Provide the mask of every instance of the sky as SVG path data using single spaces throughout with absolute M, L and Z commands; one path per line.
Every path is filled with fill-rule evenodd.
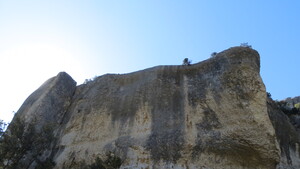
M 300 35 L 300 0 L 292 0 L 191 0 L 94 0 L 0 0 L 0 118 L 8 122 L 19 108 L 28 96 L 48 79 L 63 71 L 71 75 L 78 84 L 82 84 L 84 80 L 108 73 L 127 73 L 159 65 L 180 65 L 184 58 L 189 58 L 194 64 L 209 58 L 212 52 L 219 52 L 246 42 L 259 52 L 261 57 L 261 75 L 268 92 L 272 93 L 272 98 L 279 100 L 300 95 L 298 85 L 300 81 L 299 72 L 300 55 L 298 51 Z

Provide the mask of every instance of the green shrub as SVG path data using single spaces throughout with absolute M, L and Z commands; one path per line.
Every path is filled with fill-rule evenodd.
M 40 131 L 37 131 L 35 127 L 35 122 L 33 122 L 26 124 L 24 120 L 22 120 L 17 116 L 13 121 L 8 127 L 7 131 L 4 133 L 0 139 L 0 168 L 7 169 L 12 169 L 19 168 L 18 166 L 26 167 L 24 166 L 30 165 L 33 161 L 39 162 L 38 158 L 42 153 L 45 150 L 50 147 L 50 145 L 54 138 L 53 133 L 53 129 L 50 125 L 46 125 L 42 127 Z M 30 153 L 31 158 L 26 161 L 22 161 L 22 158 L 26 156 L 27 153 Z
M 3 135 L 7 125 L 7 123 L 6 123 L 2 120 L 0 120 L 0 137 Z
M 283 101 L 278 101 L 280 102 L 276 102 L 278 106 L 282 112 L 289 116 L 292 115 L 300 114 L 300 112 L 299 108 L 295 107 L 291 108 L 289 107 L 287 102 Z
M 213 52 L 211 55 L 211 58 L 215 57 L 217 54 L 217 52 Z
M 300 109 L 300 103 L 298 103 L 294 105 L 295 108 Z
M 114 154 L 110 152 L 108 154 L 107 152 L 106 159 L 104 161 L 102 160 L 98 157 L 96 159 L 94 163 L 89 166 L 89 169 L 119 169 L 122 164 L 122 161 L 120 157 L 118 157 Z
M 247 42 L 245 43 L 241 43 L 241 45 L 239 46 L 243 47 L 252 48 L 251 44 L 250 46 Z
M 187 58 L 186 57 L 183 61 L 183 65 L 191 66 L 189 65 L 191 65 L 191 61 Z
M 106 166 L 104 162 L 98 157 L 97 157 L 94 163 L 90 165 L 90 167 L 88 168 L 93 169 L 108 169 L 104 166 Z
M 267 97 L 271 99 L 272 97 L 271 98 L 271 93 L 267 92 Z
M 48 158 L 46 158 L 48 159 L 42 162 L 38 161 L 36 162 L 38 163 L 37 166 L 36 165 L 35 169 L 52 169 L 55 165 L 55 163 L 52 159 Z
M 122 161 L 120 157 L 118 157 L 111 153 L 109 153 L 108 152 L 107 157 L 104 163 L 108 166 L 115 169 L 120 168 L 121 164 L 122 166 Z

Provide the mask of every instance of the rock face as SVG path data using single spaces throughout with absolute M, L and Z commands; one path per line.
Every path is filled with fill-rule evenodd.
M 219 168 L 226 169 L 239 168 L 248 169 L 259 168 L 263 169 L 278 168 L 291 168 L 299 165 L 293 161 L 299 160 L 297 153 L 291 154 L 290 147 L 298 150 L 298 140 L 294 139 L 293 143 L 289 142 L 284 139 L 286 133 L 280 127 L 281 123 L 288 124 L 289 120 L 281 122 L 276 109 L 267 103 L 265 87 L 260 76 L 260 57 L 256 51 L 246 47 L 234 47 L 220 53 L 208 60 L 189 66 L 160 66 L 128 74 L 119 75 L 111 74 L 103 75 L 90 82 L 76 87 L 76 83 L 65 73 L 61 73 L 57 76 L 49 80 L 28 98 L 18 112 L 19 116 L 24 116 L 29 122 L 32 117 L 40 119 L 40 126 L 49 121 L 57 123 L 55 132 L 57 139 L 49 156 L 56 162 L 55 168 L 80 168 L 81 163 L 91 164 L 98 157 L 103 157 L 105 153 L 112 152 L 123 160 L 121 168 Z M 293 131 L 289 135 L 296 137 L 298 133 Z M 287 130 L 292 130 L 291 126 L 287 126 Z
M 49 79 L 38 89 L 28 97 L 18 111 L 17 115 L 22 117 L 28 122 L 33 120 L 37 121 L 37 126 L 41 126 L 47 123 L 53 123 L 60 124 L 71 102 L 74 93 L 76 88 L 76 82 L 66 73 L 62 72 L 55 77 Z

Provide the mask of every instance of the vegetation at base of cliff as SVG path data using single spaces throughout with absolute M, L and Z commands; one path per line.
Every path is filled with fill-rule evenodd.
M 53 169 L 55 165 L 55 161 L 54 163 L 53 160 L 49 158 L 46 159 L 46 160 L 42 162 L 38 160 L 37 161 L 37 167 L 36 165 L 35 169 Z
M 90 169 L 119 169 L 122 163 L 121 159 L 110 153 L 109 152 L 109 156 L 108 154 L 107 157 L 105 161 L 102 161 L 98 156 L 96 159 L 94 163 L 90 165 Z
M 104 160 L 98 157 L 95 160 L 95 162 L 89 165 L 88 165 L 83 161 L 82 160 L 76 168 L 85 169 L 119 169 L 123 162 L 121 159 L 121 158 L 110 152 L 106 154 L 106 159 Z
M 9 169 L 24 168 L 28 168 L 34 161 L 37 163 L 37 167 L 40 166 L 44 169 L 43 165 L 49 166 L 49 161 L 46 160 L 46 164 L 38 158 L 42 155 L 43 151 L 47 149 L 50 145 L 54 138 L 53 134 L 53 130 L 50 125 L 46 125 L 42 127 L 40 131 L 37 131 L 34 122 L 27 124 L 19 118 L 15 118 L 12 123 L 8 127 L 8 129 L 4 132 L 0 138 L 0 169 Z

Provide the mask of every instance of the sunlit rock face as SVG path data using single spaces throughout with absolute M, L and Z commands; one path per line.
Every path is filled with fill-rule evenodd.
M 66 72 L 61 72 L 55 77 L 51 78 L 45 82 L 42 86 L 32 93 L 24 102 L 18 111 L 17 115 L 25 119 L 26 122 L 35 121 L 37 124 L 37 126 L 42 126 L 48 123 L 52 123 L 59 124 L 62 122 L 64 114 L 65 114 L 70 104 L 76 88 L 76 83 Z
M 57 138 L 51 151 L 48 155 L 56 162 L 56 168 L 80 168 L 82 163 L 89 164 L 95 161 L 96 157 L 103 157 L 107 152 L 111 152 L 122 159 L 122 168 L 212 168 L 230 169 L 235 168 L 251 169 L 255 168 L 268 169 L 283 166 L 291 166 L 295 164 L 282 162 L 282 149 L 275 132 L 273 125 L 268 114 L 265 87 L 260 76 L 260 57 L 256 51 L 246 47 L 234 47 L 219 53 L 214 57 L 202 62 L 189 66 L 160 66 L 128 74 L 117 75 L 109 74 L 98 77 L 92 81 L 76 87 L 70 78 L 60 78 L 63 73 L 46 82 L 40 89 L 35 99 L 35 105 L 41 102 L 42 106 L 31 107 L 28 103 L 23 106 L 21 114 L 27 117 L 35 116 L 33 110 L 38 109 L 41 114 L 37 117 L 46 117 L 57 122 L 55 133 Z M 61 85 L 62 93 L 52 91 L 52 86 Z M 58 98 L 62 101 L 52 100 L 48 98 Z M 57 85 L 54 81 L 60 81 Z M 49 90 L 48 94 L 42 94 Z

